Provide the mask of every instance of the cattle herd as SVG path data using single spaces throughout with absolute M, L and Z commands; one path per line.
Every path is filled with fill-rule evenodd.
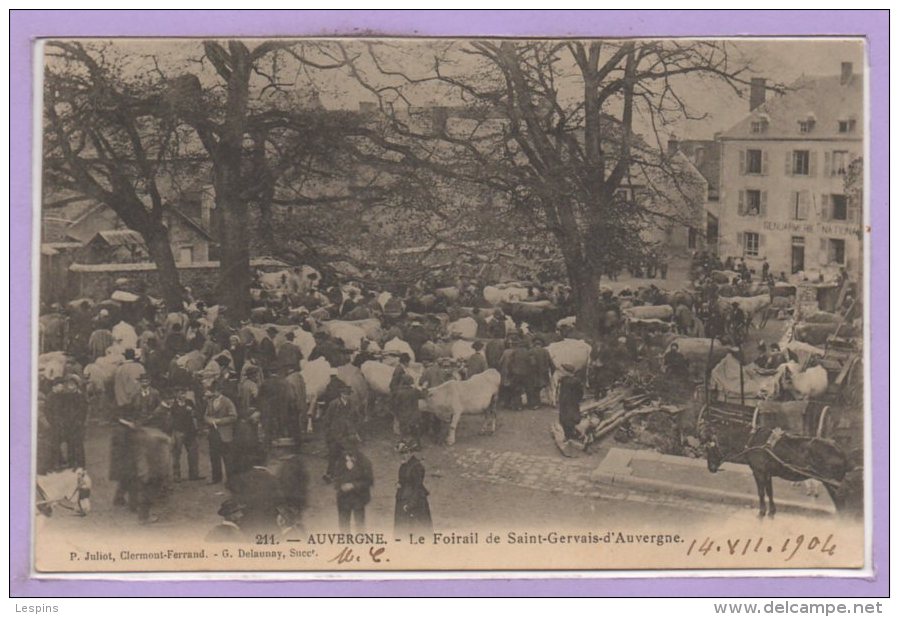
M 176 433 L 191 428 L 173 428 L 171 405 L 186 405 L 195 434 L 188 441 L 225 423 L 210 418 L 211 401 L 226 397 L 236 413 L 234 437 L 225 471 L 233 473 L 239 444 L 270 457 L 271 443 L 290 438 L 297 444 L 337 429 L 328 409 L 342 391 L 347 393 L 354 419 L 342 430 L 359 433 L 376 418 L 395 416 L 394 429 L 402 436 L 398 448 L 421 448 L 421 442 L 400 425 L 412 418 L 416 425 L 434 427 L 438 439 L 453 445 L 462 415 L 483 414 L 482 432 L 495 431 L 497 405 L 519 408 L 526 393 L 528 404 L 557 404 L 560 369 L 573 372 L 598 396 L 617 376 L 610 368 L 647 355 L 661 358 L 675 340 L 688 366 L 699 367 L 724 358 L 729 345 L 741 345 L 754 318 L 766 319 L 771 308 L 786 307 L 773 283 L 731 282 L 726 273 L 711 272 L 688 288 L 670 292 L 649 285 L 634 289 L 598 290 L 599 316 L 596 324 L 578 324 L 572 290 L 565 285 L 528 282 L 481 284 L 466 279 L 450 285 L 424 283 L 391 289 L 349 280 L 324 285 L 318 270 L 304 266 L 255 274 L 249 319 L 233 319 L 228 307 L 192 298 L 188 289 L 183 307 L 166 307 L 124 279 L 107 300 L 85 298 L 46 307 L 40 319 L 39 394 L 39 472 L 84 465 L 83 444 L 86 419 L 160 431 L 177 444 Z M 415 392 L 416 409 L 402 418 L 400 390 L 405 386 Z M 171 455 L 179 459 L 182 443 Z

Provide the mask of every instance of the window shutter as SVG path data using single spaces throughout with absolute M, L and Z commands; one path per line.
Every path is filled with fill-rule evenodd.
M 760 202 L 759 214 L 761 217 L 765 217 L 767 213 L 767 191 L 761 191 Z
M 762 250 L 765 246 L 765 235 L 763 234 L 758 234 L 758 244 L 759 252 L 760 256 L 762 254 Z
M 847 206 L 847 222 L 856 224 L 860 223 L 859 216 L 860 211 L 858 207 L 853 205 Z
M 745 191 L 741 190 L 738 193 L 738 215 L 743 216 L 745 213 L 744 199 L 744 195 Z
M 821 238 L 819 246 L 819 263 L 823 265 L 829 264 L 828 251 L 828 240 L 825 238 Z
M 785 157 L 785 175 L 790 176 L 792 175 L 792 151 L 787 151 Z
M 802 191 L 797 193 L 798 198 L 800 218 L 803 219 L 808 219 L 809 201 L 809 197 L 810 195 L 808 191 Z
M 762 175 L 768 175 L 768 155 L 767 151 L 762 151 L 762 167 L 761 171 Z
M 737 232 L 737 244 L 738 250 L 741 255 L 745 252 L 744 241 L 744 236 L 743 232 Z
M 817 172 L 817 151 L 810 151 L 809 156 L 809 177 L 815 177 Z
M 824 165 L 823 176 L 832 176 L 833 174 L 832 156 L 830 152 L 825 152 L 824 157 Z
M 746 163 L 747 155 L 745 150 L 739 150 L 739 171 L 740 175 L 746 175 Z
M 831 219 L 831 215 L 830 194 L 821 194 L 821 204 L 819 216 L 822 221 L 828 221 Z

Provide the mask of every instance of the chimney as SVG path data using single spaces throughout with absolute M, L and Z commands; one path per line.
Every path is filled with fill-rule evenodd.
M 676 135 L 671 135 L 668 140 L 667 145 L 667 152 L 668 156 L 672 156 L 678 152 L 679 148 L 679 141 Z
M 853 73 L 853 64 L 850 62 L 841 62 L 841 72 L 840 81 L 841 85 L 846 85 L 851 81 Z
M 766 97 L 766 78 L 752 78 L 750 86 L 750 111 L 753 111 L 761 105 L 765 103 Z

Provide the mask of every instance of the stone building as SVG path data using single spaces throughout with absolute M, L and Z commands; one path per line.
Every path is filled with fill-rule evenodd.
M 853 72 L 852 63 L 843 62 L 838 75 L 803 77 L 781 94 L 770 95 L 765 79 L 753 79 L 750 94 L 750 112 L 744 119 L 720 135 L 720 193 L 718 214 L 719 252 L 721 256 L 744 256 L 751 268 L 758 270 L 766 257 L 774 274 L 804 273 L 808 278 L 833 278 L 843 266 L 856 281 L 862 271 L 861 245 L 862 215 L 857 204 L 847 199 L 845 180 L 850 164 L 864 153 L 863 77 Z

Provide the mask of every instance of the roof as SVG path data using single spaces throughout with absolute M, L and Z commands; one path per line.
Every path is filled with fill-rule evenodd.
M 94 243 L 99 239 L 103 241 L 108 245 L 112 247 L 139 247 L 145 245 L 143 237 L 140 233 L 130 229 L 124 229 L 120 230 L 111 230 L 99 231 L 88 243 Z
M 862 139 L 863 89 L 863 78 L 855 73 L 844 85 L 839 75 L 827 76 L 804 76 L 791 85 L 783 95 L 777 95 L 758 107 L 730 129 L 721 134 L 721 140 L 749 139 L 844 140 Z M 768 129 L 764 134 L 751 132 L 751 124 L 763 115 L 767 115 Z M 849 133 L 839 133 L 838 122 L 848 119 L 856 120 L 856 129 Z M 811 132 L 801 134 L 799 123 L 811 117 L 815 119 L 815 125 Z
M 197 233 L 207 240 L 214 241 L 214 239 L 206 229 L 196 221 L 176 207 L 170 206 L 166 206 L 165 211 L 177 217 Z M 71 221 L 67 226 L 70 227 L 78 224 L 97 213 L 110 207 L 103 203 L 96 203 L 84 211 L 75 219 Z
M 709 198 L 718 198 L 720 183 L 720 143 L 715 140 L 685 140 L 678 143 L 679 150 L 684 154 L 708 182 Z
M 114 263 L 88 264 L 74 263 L 68 269 L 73 272 L 92 273 L 115 272 L 143 272 L 156 270 L 156 264 L 152 262 L 139 262 L 135 263 Z M 268 257 L 250 258 L 250 267 L 288 267 L 287 263 L 277 259 Z M 175 263 L 178 270 L 192 269 L 212 269 L 220 267 L 220 261 L 208 261 L 204 262 Z

